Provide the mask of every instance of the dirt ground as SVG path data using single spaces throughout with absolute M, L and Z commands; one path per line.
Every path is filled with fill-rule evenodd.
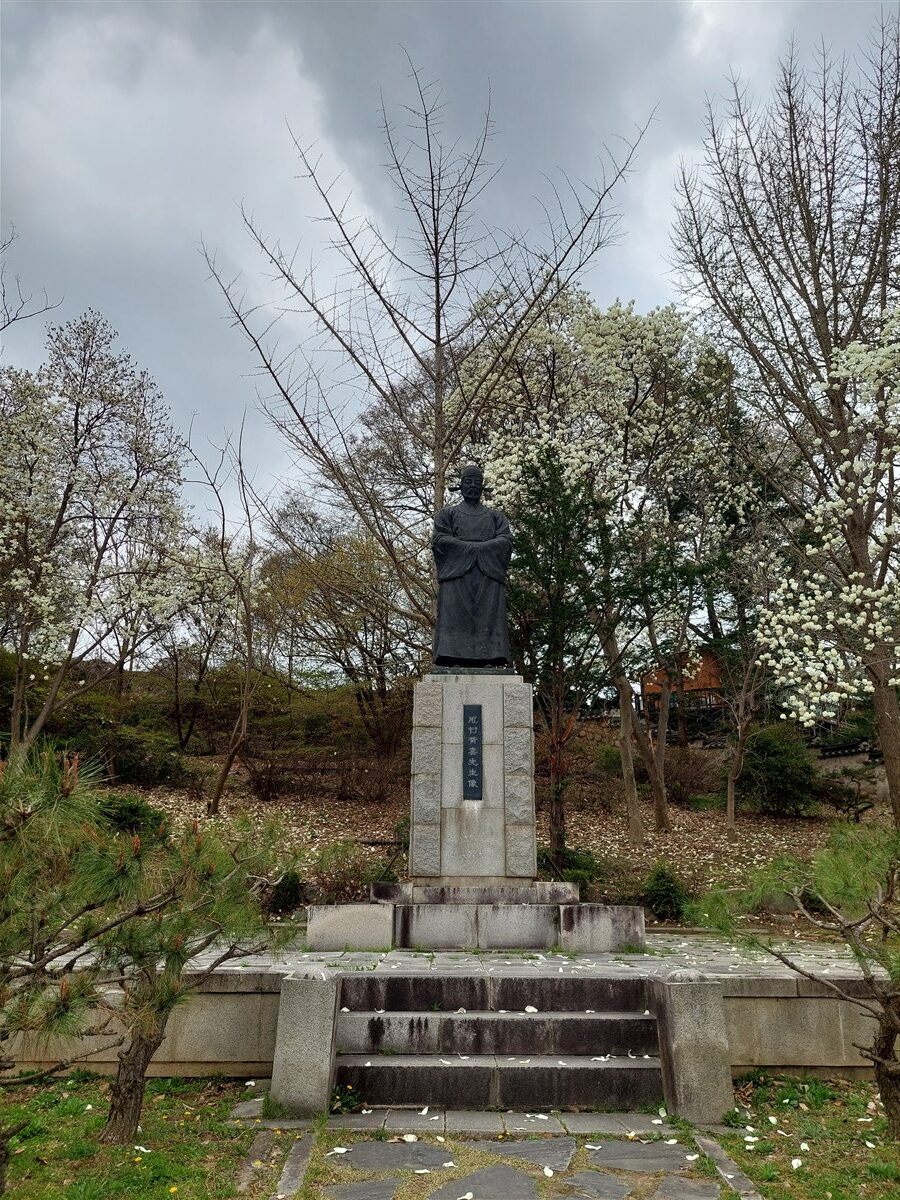
M 589 725 L 580 730 L 570 753 L 571 784 L 567 793 L 567 844 L 574 849 L 587 850 L 611 863 L 620 882 L 639 881 L 653 864 L 663 859 L 673 867 L 693 891 L 703 891 L 715 885 L 738 886 L 751 871 L 782 855 L 809 857 L 824 843 L 834 813 L 829 810 L 809 818 L 780 818 L 738 813 L 736 838 L 727 837 L 723 811 L 716 809 L 697 811 L 683 804 L 670 804 L 671 833 L 656 833 L 649 801 L 644 804 L 645 841 L 639 848 L 628 845 L 621 783 L 614 770 L 597 770 L 598 747 L 613 740 L 613 732 Z M 375 862 L 391 856 L 392 848 L 368 843 L 393 840 L 397 823 L 408 815 L 408 763 L 401 756 L 389 774 L 389 786 L 384 786 L 384 764 L 371 764 L 371 773 L 379 776 L 379 787 L 367 785 L 369 770 L 363 759 L 354 767 L 355 794 L 347 795 L 346 772 L 342 786 L 326 769 L 320 778 L 306 784 L 302 793 L 289 792 L 263 803 L 252 796 L 246 774 L 237 766 L 229 783 L 217 821 L 227 828 L 242 817 L 259 830 L 275 825 L 281 846 L 288 852 L 308 857 L 349 839 L 358 843 L 357 860 Z M 179 790 L 159 788 L 143 790 L 147 800 L 166 811 L 176 822 L 207 819 L 203 798 Z M 548 842 L 547 818 L 542 801 L 545 791 L 538 738 L 537 785 L 539 843 Z M 691 771 L 716 777 L 720 751 L 698 751 L 701 760 L 692 762 Z M 841 771 L 849 760 L 823 760 L 822 771 Z M 881 820 L 886 814 L 877 802 L 863 820 Z M 196 760 L 208 771 L 214 768 L 211 759 Z M 394 869 L 403 874 L 403 857 L 397 857 Z

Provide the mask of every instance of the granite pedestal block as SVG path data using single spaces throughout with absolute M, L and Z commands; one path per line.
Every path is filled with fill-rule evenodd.
M 515 886 L 536 876 L 534 793 L 533 703 L 531 686 L 512 673 L 429 673 L 414 689 L 411 800 L 410 873 L 416 886 Z M 477 740 L 467 739 L 473 716 L 477 717 Z

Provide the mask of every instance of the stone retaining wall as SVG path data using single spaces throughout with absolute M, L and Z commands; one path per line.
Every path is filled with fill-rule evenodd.
M 823 986 L 796 976 L 771 974 L 767 976 L 737 976 L 721 979 L 732 1070 L 736 1076 L 758 1067 L 852 1076 L 868 1069 L 853 1043 L 869 1044 L 871 1037 L 871 1020 L 862 1011 L 836 997 Z M 170 1020 L 167 1035 L 152 1063 L 150 1074 L 160 1076 L 196 1076 L 219 1074 L 241 1078 L 265 1077 L 271 1074 L 282 976 L 279 971 L 233 970 L 217 971 L 185 1005 L 176 1009 Z M 21 1051 L 20 1069 L 53 1062 L 73 1051 L 73 1047 L 51 1042 Z M 116 1049 L 100 1051 L 82 1064 L 102 1073 L 116 1070 Z M 853 980 L 841 980 L 841 987 L 853 988 Z

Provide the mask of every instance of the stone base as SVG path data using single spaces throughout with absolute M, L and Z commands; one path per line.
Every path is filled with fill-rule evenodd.
M 579 900 L 579 887 L 577 883 L 546 881 L 527 883 L 514 879 L 490 881 L 469 878 L 464 881 L 449 880 L 419 881 L 399 883 L 374 883 L 370 885 L 370 899 L 374 902 L 386 902 L 398 904 L 458 903 L 481 904 L 577 904 Z
M 645 945 L 643 909 L 637 906 L 611 906 L 594 904 L 482 902 L 419 902 L 395 903 L 383 899 L 369 905 L 361 904 L 309 906 L 307 940 L 313 950 L 408 948 L 432 950 L 461 949 L 548 949 L 556 945 L 575 952 L 608 953 L 623 949 L 640 950 Z

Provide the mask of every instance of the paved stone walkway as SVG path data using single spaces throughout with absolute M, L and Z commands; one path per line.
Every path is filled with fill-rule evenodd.
M 437 1110 L 383 1109 L 330 1117 L 325 1132 L 327 1151 L 322 1159 L 331 1169 L 332 1181 L 320 1189 L 325 1200 L 396 1200 L 415 1179 L 415 1196 L 435 1200 L 602 1200 L 721 1200 L 722 1185 L 697 1171 L 705 1155 L 715 1167 L 721 1180 L 744 1200 L 763 1200 L 714 1139 L 698 1133 L 693 1140 L 678 1133 L 662 1118 L 645 1114 L 469 1112 Z M 261 1119 L 262 1095 L 237 1105 L 231 1117 L 258 1130 L 241 1175 L 245 1187 L 273 1150 L 274 1129 L 295 1130 L 311 1122 Z M 299 1193 L 313 1148 L 312 1133 L 298 1134 L 282 1171 L 275 1197 L 286 1200 Z M 467 1160 L 462 1166 L 453 1155 Z
M 335 1166 L 351 1178 L 358 1172 L 377 1172 L 383 1177 L 324 1187 L 323 1195 L 331 1200 L 392 1200 L 411 1176 L 439 1175 L 455 1170 L 454 1179 L 427 1191 L 428 1200 L 538 1200 L 538 1181 L 544 1182 L 543 1194 L 573 1200 L 624 1200 L 639 1195 L 658 1200 L 717 1200 L 722 1192 L 719 1183 L 691 1175 L 699 1154 L 673 1138 L 663 1142 L 621 1141 L 600 1145 L 589 1143 L 585 1147 L 590 1166 L 570 1173 L 569 1168 L 579 1148 L 575 1138 L 553 1137 L 497 1143 L 481 1141 L 478 1152 L 502 1160 L 461 1173 L 446 1145 L 418 1142 L 363 1141 L 331 1152 Z

